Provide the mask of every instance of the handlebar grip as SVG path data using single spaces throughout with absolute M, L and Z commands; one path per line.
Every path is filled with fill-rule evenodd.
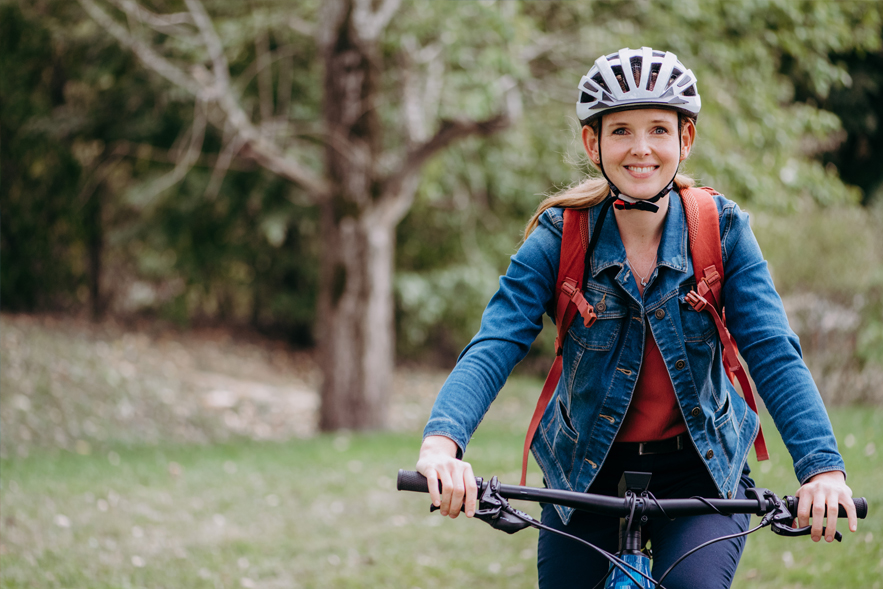
M 415 471 L 408 471 L 403 469 L 399 469 L 397 479 L 397 490 L 402 491 L 408 491 L 428 493 L 428 486 L 426 477 L 423 475 Z M 439 483 L 440 489 L 442 485 Z
M 860 520 L 866 518 L 868 511 L 868 505 L 867 501 L 864 497 L 852 498 L 856 509 L 857 516 Z M 789 497 L 789 511 L 796 516 L 799 505 L 799 499 L 796 497 Z M 843 505 L 839 505 L 838 518 L 846 518 L 847 514 Z

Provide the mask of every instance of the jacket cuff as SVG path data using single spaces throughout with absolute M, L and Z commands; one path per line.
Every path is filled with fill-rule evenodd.
M 796 476 L 801 485 L 805 484 L 812 477 L 823 472 L 840 471 L 846 476 L 845 465 L 840 455 L 822 454 L 814 454 L 806 456 L 796 463 L 794 466 Z

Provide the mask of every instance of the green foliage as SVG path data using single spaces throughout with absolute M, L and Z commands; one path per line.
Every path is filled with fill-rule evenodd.
M 751 209 L 785 213 L 812 203 L 848 207 L 859 200 L 860 192 L 842 182 L 835 170 L 810 156 L 842 126 L 836 115 L 804 102 L 794 102 L 795 83 L 810 79 L 819 89 L 838 89 L 850 78 L 843 63 L 829 59 L 829 53 L 849 47 L 866 52 L 878 47 L 882 10 L 873 3 L 830 3 L 760 0 L 749 2 L 714 2 L 530 3 L 498 10 L 534 32 L 526 39 L 514 34 L 505 50 L 527 60 L 528 73 L 517 78 L 522 94 L 523 119 L 510 131 L 479 146 L 469 143 L 452 148 L 424 171 L 419 202 L 399 228 L 399 332 L 410 354 L 437 343 L 440 330 L 448 335 L 441 341 L 465 344 L 478 327 L 480 313 L 489 295 L 484 285 L 492 282 L 471 277 L 485 265 L 493 277 L 505 271 L 508 257 L 517 248 L 524 223 L 544 195 L 579 179 L 587 171 L 572 106 L 576 83 L 597 55 L 624 47 L 650 46 L 672 50 L 696 73 L 703 100 L 698 143 L 685 168 L 703 184 L 712 186 Z M 802 267 L 815 258 L 802 255 L 794 239 L 790 253 L 796 257 L 775 256 L 774 268 Z M 853 266 L 834 253 L 829 282 Z M 474 288 L 463 288 L 451 276 L 468 278 Z M 445 213 L 443 226 L 436 221 L 438 207 Z M 816 276 L 812 288 L 828 288 Z M 484 70 L 475 67 L 471 75 L 480 76 Z M 456 290 L 454 299 L 441 295 Z M 435 330 L 425 323 L 437 319 Z M 784 284 L 785 292 L 797 284 Z
M 869 362 L 883 368 L 883 340 L 880 319 L 883 315 L 883 240 L 879 229 L 883 224 L 883 209 L 879 206 L 867 208 L 857 207 L 822 207 L 806 203 L 796 214 L 776 215 L 762 211 L 752 217 L 754 230 L 771 268 L 778 291 L 793 296 L 814 296 L 818 298 L 820 311 L 813 313 L 814 317 L 797 331 L 812 354 L 819 331 L 840 332 L 843 339 L 837 343 L 829 342 L 830 353 L 849 351 L 846 356 L 838 359 L 840 364 Z M 846 317 L 838 317 L 845 310 Z
M 486 117 L 506 104 L 523 114 L 505 133 L 488 139 L 467 141 L 446 150 L 424 167 L 417 201 L 398 231 L 396 302 L 401 355 L 416 358 L 441 345 L 447 358 L 477 329 L 480 312 L 519 242 L 524 223 L 544 195 L 577 180 L 585 173 L 573 109 L 576 83 L 596 56 L 626 46 L 648 45 L 674 51 L 697 74 L 703 101 L 697 148 L 685 167 L 702 182 L 755 209 L 780 212 L 798 209 L 806 199 L 826 206 L 857 202 L 860 191 L 843 183 L 830 160 L 815 158 L 843 128 L 840 119 L 825 108 L 851 83 L 873 90 L 876 78 L 842 55 L 877 55 L 881 47 L 880 3 L 777 0 L 682 0 L 573 3 L 437 2 L 425 0 L 402 4 L 381 41 L 378 109 L 391 162 L 412 143 L 433 135 L 435 118 Z M 2 294 L 5 309 L 70 309 L 107 304 L 117 313 L 165 317 L 182 324 L 210 320 L 277 328 L 299 343 L 311 344 L 318 275 L 317 213 L 303 193 L 238 157 L 217 188 L 213 162 L 227 143 L 223 131 L 209 124 L 201 157 L 183 181 L 157 194 L 155 181 L 173 171 L 172 156 L 188 142 L 193 115 L 192 98 L 149 71 L 71 2 L 2 4 L 2 173 Z M 249 114 L 261 111 L 255 39 L 266 33 L 273 56 L 272 101 L 299 133 L 285 148 L 314 170 L 322 167 L 322 74 L 316 41 L 288 23 L 316 23 L 321 3 L 268 1 L 247 4 L 216 0 L 205 3 L 223 42 L 241 104 Z M 180 62 L 207 57 L 172 34 L 150 37 L 160 53 Z M 423 135 L 411 137 L 406 89 L 421 97 Z M 836 108 L 872 111 L 872 99 Z M 99 301 L 91 289 L 97 273 L 103 274 Z M 290 73 L 291 91 L 281 87 L 283 63 Z M 183 9 L 178 3 L 152 6 L 160 12 Z M 843 118 L 850 133 L 858 118 Z M 807 100 L 809 93 L 832 100 Z

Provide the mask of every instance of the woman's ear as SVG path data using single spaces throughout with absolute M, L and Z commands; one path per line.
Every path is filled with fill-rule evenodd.
M 581 135 L 584 149 L 590 161 L 594 163 L 596 166 L 600 166 L 600 158 L 598 137 L 593 128 L 589 125 L 584 125 L 581 131 Z
M 696 136 L 696 129 L 695 125 L 691 119 L 686 119 L 681 134 L 681 148 L 680 161 L 685 160 L 689 155 Z

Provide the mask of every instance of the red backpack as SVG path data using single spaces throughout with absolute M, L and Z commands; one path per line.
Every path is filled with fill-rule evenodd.
M 738 379 L 744 397 L 751 409 L 757 413 L 756 401 L 745 371 L 738 357 L 738 351 L 726 327 L 720 294 L 724 277 L 719 227 L 719 214 L 712 196 L 719 193 L 710 188 L 688 188 L 680 191 L 688 225 L 689 240 L 697 287 L 687 295 L 687 302 L 698 311 L 707 310 L 714 319 L 722 345 L 724 365 L 732 381 Z M 586 300 L 581 290 L 585 268 L 585 256 L 589 246 L 588 209 L 565 209 L 562 243 L 556 289 L 556 358 L 549 372 L 528 429 L 524 447 L 521 482 L 522 487 L 526 484 L 526 473 L 530 446 L 545 410 L 558 384 L 562 370 L 563 340 L 578 312 L 586 327 L 590 327 L 596 320 L 594 309 Z M 759 428 L 754 444 L 758 461 L 767 460 L 769 456 L 762 432 Z

